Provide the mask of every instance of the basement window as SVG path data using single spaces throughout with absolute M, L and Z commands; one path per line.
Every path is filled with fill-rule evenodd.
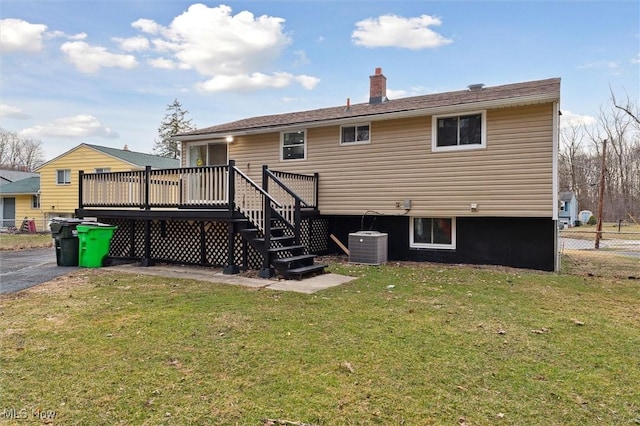
M 306 130 L 298 130 L 300 131 L 286 132 L 281 132 L 281 160 L 302 160 L 306 158 Z
M 456 243 L 456 223 L 455 218 L 433 218 L 413 217 L 410 222 L 410 247 L 415 248 L 450 249 L 455 249 Z
M 432 116 L 432 151 L 442 151 L 461 150 L 480 149 L 486 147 L 486 113 L 484 111 L 458 115 Z
M 370 142 L 370 124 L 358 124 L 356 125 L 341 126 L 341 135 L 340 144 L 343 145 L 366 144 Z

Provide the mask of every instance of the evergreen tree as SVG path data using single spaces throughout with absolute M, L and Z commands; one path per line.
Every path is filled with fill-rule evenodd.
M 190 131 L 195 129 L 195 125 L 191 124 L 191 119 L 185 119 L 189 111 L 184 111 L 179 101 L 175 99 L 172 104 L 168 104 L 166 109 L 167 113 L 161 123 L 158 129 L 159 137 L 154 143 L 153 153 L 159 156 L 178 159 L 180 158 L 181 142 L 169 139 L 178 134 Z

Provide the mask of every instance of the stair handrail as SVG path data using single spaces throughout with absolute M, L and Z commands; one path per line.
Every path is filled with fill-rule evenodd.
M 231 172 L 238 174 L 244 182 L 248 184 L 250 188 L 260 194 L 261 198 L 261 202 L 253 205 L 260 208 L 260 210 L 253 210 L 245 208 L 236 200 L 235 187 L 235 179 L 231 176 L 229 191 L 230 208 L 236 209 L 245 215 L 250 221 L 254 225 L 261 231 L 266 232 L 270 226 L 270 220 L 268 216 L 267 207 L 273 205 L 279 208 L 283 208 L 282 204 L 263 189 L 244 173 L 235 166 L 235 161 L 230 160 L 229 164 Z
M 266 172 L 270 178 L 276 182 L 280 188 L 281 188 L 295 199 L 300 201 L 302 207 L 307 207 L 313 207 L 312 206 L 285 184 L 279 177 L 275 175 L 273 171 L 266 169 Z
M 301 227 L 302 217 L 301 210 L 302 206 L 309 207 L 308 203 L 306 202 L 283 182 L 272 172 L 268 168 L 265 164 L 263 167 L 263 187 L 268 191 L 268 183 L 270 179 L 272 181 L 287 194 L 293 198 L 294 204 L 294 212 L 288 211 L 289 215 L 288 216 L 283 205 L 279 206 L 280 210 L 275 212 L 294 233 L 294 244 L 300 244 L 301 238 Z M 293 217 L 291 217 L 291 212 Z
M 273 170 L 269 170 L 272 177 L 279 179 L 281 183 L 289 189 L 302 200 L 304 207 L 317 208 L 318 190 L 318 182 L 319 174 L 315 173 L 312 175 L 302 174 Z
M 251 179 L 244 173 L 234 165 L 232 167 L 235 172 L 236 172 L 252 186 L 252 187 L 260 192 L 278 207 L 283 207 L 281 203 L 280 203 L 267 192 L 265 191 Z

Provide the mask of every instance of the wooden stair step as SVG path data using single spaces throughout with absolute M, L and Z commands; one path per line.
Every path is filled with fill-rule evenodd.
M 305 247 L 304 245 L 291 245 L 293 246 L 276 247 L 270 248 L 269 251 L 271 253 L 277 253 L 289 251 L 294 251 L 302 249 L 306 248 Z
M 300 255 L 288 257 L 286 258 L 274 259 L 274 263 L 282 264 L 295 262 L 302 261 L 309 259 L 314 259 L 316 256 L 312 254 L 306 254 L 304 255 Z
M 296 237 L 292 236 L 281 236 L 273 237 L 273 236 L 269 239 L 272 241 L 280 242 L 290 240 L 292 240 Z M 266 238 L 255 238 L 254 241 L 257 242 L 264 243 L 265 239 Z
M 247 228 L 239 230 L 240 233 L 257 233 L 260 231 L 256 228 Z M 285 229 L 286 228 L 278 227 L 276 228 L 271 228 L 271 233 L 280 233 L 284 231 Z
M 292 276 L 296 276 L 300 278 L 304 275 L 318 272 L 322 272 L 329 265 L 321 264 L 315 264 L 292 269 L 287 270 L 285 274 L 289 277 Z

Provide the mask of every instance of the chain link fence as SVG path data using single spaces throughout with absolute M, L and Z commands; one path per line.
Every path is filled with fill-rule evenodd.
M 592 228 L 576 227 L 562 230 L 560 230 L 558 244 L 561 254 L 569 254 L 576 251 L 589 251 L 603 256 L 610 255 L 633 257 L 638 258 L 640 267 L 640 232 L 625 232 L 624 229 L 620 231 L 603 230 L 600 234 L 600 241 L 596 249 L 596 241 L 598 233 Z

